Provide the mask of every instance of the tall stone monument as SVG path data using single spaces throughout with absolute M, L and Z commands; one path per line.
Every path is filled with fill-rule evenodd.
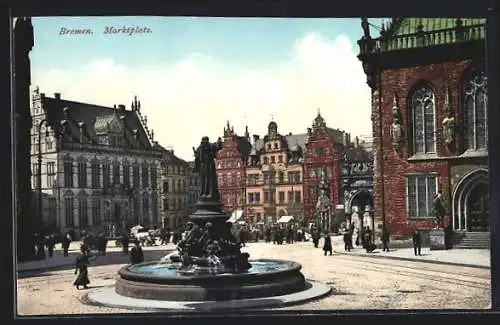
M 323 169 L 321 173 L 321 179 L 319 185 L 319 190 L 320 194 L 316 205 L 316 213 L 317 223 L 322 231 L 331 231 L 332 223 L 332 204 L 330 196 L 330 188 L 325 169 Z

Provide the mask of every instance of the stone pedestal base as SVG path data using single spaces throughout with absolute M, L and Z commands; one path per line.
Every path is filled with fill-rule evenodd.
M 446 250 L 445 239 L 445 234 L 444 229 L 434 229 L 429 232 L 430 246 L 430 250 Z

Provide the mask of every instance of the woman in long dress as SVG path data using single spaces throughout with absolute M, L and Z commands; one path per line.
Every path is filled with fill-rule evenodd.
M 88 277 L 88 266 L 90 263 L 90 258 L 87 247 L 85 245 L 81 245 L 80 249 L 81 253 L 76 259 L 76 264 L 75 275 L 77 275 L 73 284 L 79 290 L 81 285 L 86 289 L 90 281 Z

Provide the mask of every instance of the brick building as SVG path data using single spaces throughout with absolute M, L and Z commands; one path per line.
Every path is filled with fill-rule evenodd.
M 318 191 L 322 171 L 325 171 L 326 178 L 330 187 L 329 193 L 332 205 L 334 207 L 342 203 L 343 196 L 340 190 L 340 164 L 341 154 L 344 149 L 345 141 L 350 142 L 349 135 L 344 132 L 337 129 L 328 128 L 325 121 L 319 112 L 307 133 L 306 137 L 304 167 L 304 202 L 304 213 L 309 219 L 314 218 L 316 211 L 316 206 L 319 192 Z
M 472 232 L 487 231 L 489 227 L 487 125 L 486 121 L 487 85 L 485 74 L 485 20 L 481 19 L 398 18 L 383 27 L 379 38 L 371 38 L 367 19 L 362 19 L 364 35 L 358 42 L 360 49 L 359 58 L 367 75 L 367 81 L 372 90 L 372 113 L 374 148 L 376 154 L 374 184 L 374 211 L 378 223 L 385 224 L 389 232 L 396 236 L 408 237 L 415 228 L 429 229 L 435 226 L 432 210 L 432 201 L 436 193 L 442 192 L 448 213 L 446 220 L 456 231 Z
M 236 210 L 244 210 L 245 202 L 245 163 L 252 147 L 247 129 L 244 136 L 238 136 L 228 122 L 224 130 L 223 144 L 222 149 L 217 153 L 216 165 L 218 177 L 218 183 L 224 210 L 228 212 L 232 212 Z
M 340 167 L 342 155 L 347 149 L 350 158 L 355 156 L 351 152 L 365 150 L 351 142 L 349 134 L 340 130 L 328 128 L 320 113 L 307 133 L 282 135 L 278 131 L 278 124 L 273 121 L 269 123 L 267 133 L 263 138 L 254 134 L 252 142 L 247 128 L 243 137 L 237 136 L 232 127 L 228 124 L 224 131 L 223 149 L 219 153 L 217 160 L 217 168 L 221 195 L 226 211 L 231 212 L 239 209 L 250 222 L 276 222 L 281 216 L 290 215 L 305 223 L 314 221 L 321 171 L 326 169 L 326 175 L 331 186 L 331 205 L 343 204 L 344 197 L 341 182 Z M 238 182 L 238 174 L 243 176 L 242 182 Z M 365 159 L 371 160 L 371 156 Z

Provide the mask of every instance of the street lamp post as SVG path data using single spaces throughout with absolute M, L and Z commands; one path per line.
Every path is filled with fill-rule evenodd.
M 43 226 L 43 218 L 42 185 L 42 143 L 41 145 L 42 138 L 42 134 L 41 130 L 42 126 L 46 127 L 45 133 L 45 137 L 49 137 L 48 123 L 46 119 L 42 119 L 39 124 L 37 129 L 38 133 L 38 156 L 37 154 L 38 162 L 37 170 L 38 172 L 37 182 L 38 192 L 38 215 L 40 230 Z

